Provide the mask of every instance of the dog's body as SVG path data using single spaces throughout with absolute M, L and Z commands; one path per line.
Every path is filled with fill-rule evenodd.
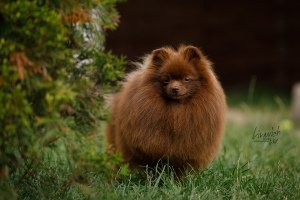
M 114 124 L 109 124 L 106 131 L 108 143 L 115 146 L 116 150 L 120 152 L 124 161 L 129 163 L 131 168 L 135 168 L 139 166 L 147 166 L 154 167 L 160 159 L 164 163 L 168 162 L 177 172 L 192 168 L 197 169 L 201 169 L 209 165 L 218 153 L 220 147 L 225 124 L 226 102 L 224 92 L 211 67 L 211 63 L 201 52 L 198 48 L 190 46 L 182 46 L 176 51 L 168 47 L 155 50 L 146 58 L 139 69 L 128 76 L 121 91 L 117 93 L 112 103 L 113 107 L 112 120 Z

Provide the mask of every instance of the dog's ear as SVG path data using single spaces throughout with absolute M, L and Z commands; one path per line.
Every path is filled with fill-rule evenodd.
M 161 48 L 159 49 L 153 50 L 152 55 L 152 61 L 153 65 L 159 68 L 160 67 L 161 67 L 165 60 L 168 59 L 169 55 L 166 49 L 165 48 Z
M 182 54 L 185 60 L 187 60 L 187 61 L 192 63 L 196 65 L 198 64 L 202 57 L 202 55 L 201 51 L 197 48 L 193 46 L 187 46 L 182 50 Z

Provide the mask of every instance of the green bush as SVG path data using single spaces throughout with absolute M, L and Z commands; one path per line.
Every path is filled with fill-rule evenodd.
M 102 173 L 110 176 L 111 166 L 121 161 L 118 157 L 105 154 L 101 125 L 101 120 L 107 120 L 107 111 L 104 104 L 103 93 L 107 90 L 111 91 L 116 82 L 123 72 L 124 58 L 113 56 L 110 52 L 105 53 L 103 45 L 106 29 L 115 29 L 118 24 L 118 14 L 114 5 L 122 0 L 67 0 L 63 1 L 57 0 L 18 0 L 14 1 L 2 0 L 0 4 L 0 128 L 0 199 L 16 197 L 24 186 L 37 196 L 41 195 L 45 197 L 58 195 L 71 186 L 90 181 L 89 172 Z M 63 167 L 56 170 L 57 163 Z M 51 159 L 44 159 L 51 154 Z

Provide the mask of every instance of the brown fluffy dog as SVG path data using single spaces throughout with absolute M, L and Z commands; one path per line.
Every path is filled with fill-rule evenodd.
M 167 47 L 155 50 L 145 58 L 139 69 L 128 76 L 121 91 L 117 93 L 113 101 L 113 109 L 112 118 L 113 124 L 109 124 L 106 131 L 108 143 L 121 153 L 123 159 L 133 168 L 140 166 L 147 166 L 154 167 L 160 159 L 164 163 L 168 162 L 175 170 L 177 175 L 181 176 L 178 172 L 193 168 L 196 169 L 201 169 L 209 165 L 217 154 L 220 147 L 225 124 L 226 104 L 225 96 L 222 88 L 215 75 L 211 66 L 211 62 L 206 58 L 198 48 L 191 46 L 181 46 L 177 51 L 171 48 Z

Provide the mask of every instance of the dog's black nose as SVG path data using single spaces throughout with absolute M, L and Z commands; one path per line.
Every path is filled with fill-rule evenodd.
M 172 86 L 172 90 L 174 93 L 178 93 L 179 91 L 179 87 L 178 86 L 174 86 L 173 88 Z

